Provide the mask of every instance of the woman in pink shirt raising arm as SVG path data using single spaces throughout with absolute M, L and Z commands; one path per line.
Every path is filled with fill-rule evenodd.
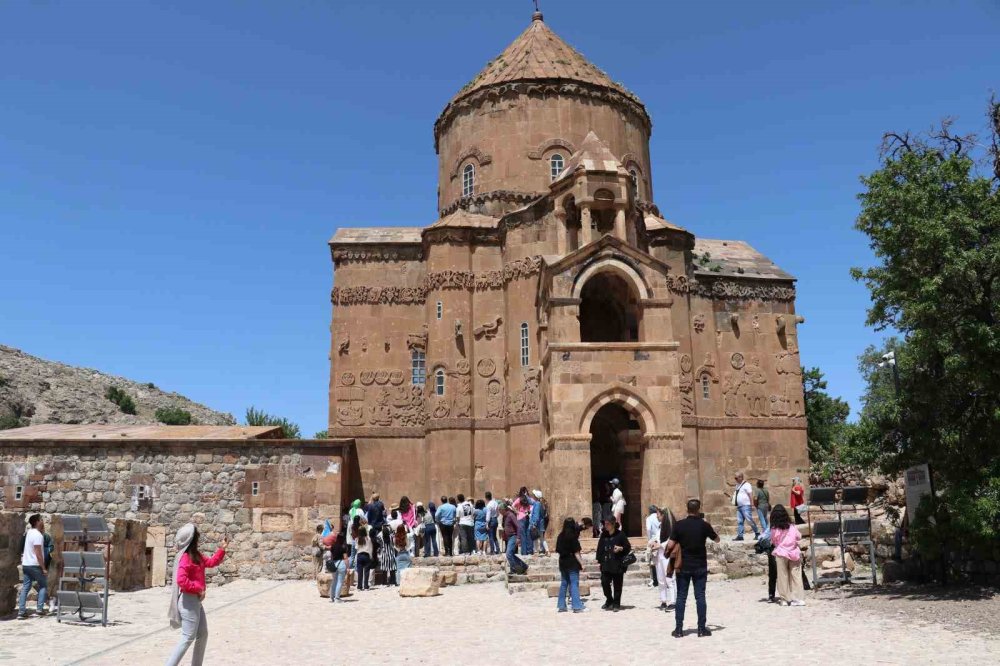
M 175 546 L 178 552 L 175 564 L 174 586 L 172 593 L 169 615 L 171 627 L 182 629 L 182 637 L 166 666 L 177 666 L 193 642 L 195 646 L 192 661 L 192 666 L 200 666 L 203 662 L 207 641 L 208 633 L 206 616 L 201 603 L 206 594 L 205 569 L 217 567 L 223 559 L 228 542 L 228 538 L 223 538 L 219 549 L 211 556 L 206 558 L 198 551 L 199 533 L 195 525 L 188 523 L 179 530 L 175 537 Z
M 773 554 L 776 560 L 777 576 L 777 589 L 780 606 L 805 606 L 801 571 L 802 559 L 798 543 L 801 536 L 796 526 L 792 523 L 785 507 L 781 504 L 774 506 L 770 516 L 771 532 L 771 541 L 774 547 Z

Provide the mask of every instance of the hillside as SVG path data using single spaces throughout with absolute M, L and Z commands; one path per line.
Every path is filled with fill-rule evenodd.
M 196 425 L 228 425 L 236 423 L 232 415 L 215 411 L 176 393 L 164 392 L 151 383 L 141 383 L 90 369 L 76 367 L 35 357 L 13 348 L 0 345 L 0 427 L 49 423 L 81 424 L 86 423 L 130 424 L 151 424 L 157 422 L 155 415 L 156 409 L 174 407 L 190 412 Z M 135 414 L 125 414 L 118 405 L 105 397 L 108 387 L 117 387 L 134 400 Z

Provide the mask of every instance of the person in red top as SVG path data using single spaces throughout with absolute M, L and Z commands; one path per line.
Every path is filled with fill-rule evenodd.
M 795 524 L 804 524 L 805 522 L 800 515 L 798 507 L 805 503 L 804 496 L 804 489 L 798 476 L 792 479 L 793 484 L 790 495 L 790 507 L 793 509 Z
M 212 555 L 206 558 L 198 551 L 199 539 L 199 532 L 194 524 L 188 523 L 179 530 L 175 537 L 175 543 L 178 553 L 175 563 L 174 587 L 172 594 L 169 616 L 171 627 L 182 629 L 182 637 L 166 665 L 177 666 L 193 642 L 195 646 L 191 666 L 200 666 L 203 662 L 208 637 L 207 620 L 201 603 L 206 594 L 205 569 L 217 567 L 223 560 L 228 542 L 228 538 L 223 538 L 219 549 Z

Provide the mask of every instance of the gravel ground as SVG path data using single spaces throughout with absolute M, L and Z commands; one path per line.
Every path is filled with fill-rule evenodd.
M 822 586 L 815 596 L 820 599 L 835 601 L 838 607 L 846 612 L 859 612 L 876 614 L 918 626 L 937 626 L 960 632 L 967 632 L 995 637 L 1000 636 L 1000 591 L 979 587 L 962 586 L 948 587 L 895 583 L 874 588 L 866 585 Z

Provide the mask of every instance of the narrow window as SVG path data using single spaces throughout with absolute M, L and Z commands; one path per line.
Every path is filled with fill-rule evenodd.
M 441 321 L 443 314 L 443 304 L 440 300 L 436 304 L 436 318 Z
M 463 196 L 470 196 L 474 193 L 475 185 L 475 168 L 472 164 L 468 164 L 464 167 L 462 180 L 463 184 Z
M 14 492 L 14 501 L 21 501 L 23 498 L 23 491 L 24 489 L 22 485 L 16 485 Z
M 637 170 L 633 168 L 634 169 L 630 169 L 629 173 L 631 177 L 631 187 L 633 198 L 638 198 L 638 187 L 639 179 L 638 175 Z
M 564 166 L 564 159 L 562 155 L 558 153 L 551 155 L 549 162 L 550 162 L 550 180 L 555 181 L 563 170 Z
M 701 377 L 702 398 L 706 400 L 710 399 L 710 377 L 706 374 Z
M 521 324 L 520 331 L 520 344 L 521 366 L 526 368 L 529 364 L 529 340 L 528 325 L 526 322 Z
M 146 499 L 147 495 L 147 487 L 143 485 L 139 485 L 137 488 L 137 499 L 142 500 Z
M 411 381 L 413 385 L 424 386 L 426 379 L 425 352 L 418 350 L 413 350 L 411 357 Z
M 435 394 L 438 396 L 444 396 L 445 392 L 445 374 L 443 369 L 438 369 L 435 373 Z
M 251 495 L 254 496 L 258 496 L 259 494 L 259 482 L 254 480 L 251 484 Z

